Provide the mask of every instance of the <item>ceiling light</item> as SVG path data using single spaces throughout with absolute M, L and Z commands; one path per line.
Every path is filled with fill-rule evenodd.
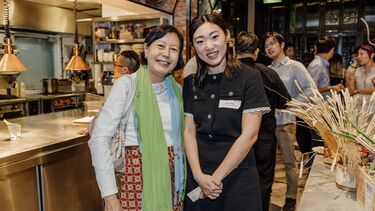
M 65 68 L 65 70 L 82 71 L 90 70 L 90 68 L 84 61 L 80 55 L 80 51 L 78 39 L 78 32 L 77 13 L 77 0 L 74 0 L 73 12 L 74 14 L 74 28 L 75 26 L 74 38 L 73 55 L 69 62 Z
M 27 70 L 26 68 L 14 53 L 14 45 L 11 38 L 10 25 L 9 14 L 10 0 L 4 0 L 4 21 L 5 21 L 4 25 L 5 29 L 4 46 L 4 54 L 0 62 L 0 74 L 18 74 Z

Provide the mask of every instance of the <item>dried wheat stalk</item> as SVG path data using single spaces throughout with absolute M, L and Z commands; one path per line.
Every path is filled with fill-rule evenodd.
M 359 150 L 361 147 L 345 138 L 345 137 L 327 133 L 329 131 L 344 132 L 357 135 L 357 137 L 356 141 L 367 148 L 375 151 L 375 146 L 366 139 L 358 135 L 359 134 L 354 125 L 361 131 L 369 137 L 373 139 L 375 136 L 375 117 L 373 114 L 375 107 L 375 92 L 367 103 L 365 98 L 354 97 L 350 96 L 348 89 L 341 92 L 341 94 L 331 91 L 331 96 L 325 99 L 316 88 L 309 97 L 303 94 L 304 101 L 298 101 L 294 99 L 287 103 L 288 107 L 286 111 L 304 120 L 308 125 L 316 130 L 323 138 L 327 146 L 335 152 L 337 152 L 343 164 L 354 170 L 354 166 L 361 162 Z M 362 107 L 358 111 L 356 106 L 358 103 L 362 103 Z

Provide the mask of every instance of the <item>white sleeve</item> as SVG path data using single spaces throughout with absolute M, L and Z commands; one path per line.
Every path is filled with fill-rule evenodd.
M 115 194 L 118 192 L 112 159 L 110 155 L 110 147 L 109 143 L 115 132 L 125 111 L 124 112 L 125 103 L 127 99 L 127 95 L 131 85 L 130 79 L 127 77 L 120 77 L 114 84 L 108 97 L 95 122 L 91 137 L 88 143 L 91 152 L 92 162 L 95 172 L 98 185 L 103 198 L 107 196 Z

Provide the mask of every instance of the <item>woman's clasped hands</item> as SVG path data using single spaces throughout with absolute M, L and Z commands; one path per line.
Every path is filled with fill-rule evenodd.
M 202 173 L 203 174 L 198 175 L 195 179 L 199 185 L 202 191 L 200 197 L 202 199 L 207 197 L 212 200 L 213 200 L 219 197 L 222 192 L 223 186 L 222 182 L 213 176 Z

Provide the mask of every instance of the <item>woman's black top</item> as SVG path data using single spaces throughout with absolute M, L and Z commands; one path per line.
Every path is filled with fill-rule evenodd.
M 228 79 L 223 73 L 208 75 L 205 79 L 201 88 L 193 86 L 193 79 L 194 75 L 190 75 L 185 79 L 183 88 L 184 108 L 185 114 L 192 114 L 195 122 L 197 126 L 196 131 L 199 135 L 205 136 L 209 139 L 222 138 L 228 138 L 237 139 L 242 131 L 241 127 L 242 113 L 246 110 L 250 111 L 265 110 L 269 105 L 263 86 L 263 81 L 260 73 L 257 69 L 241 64 L 241 69 L 232 79 Z
M 233 144 L 241 134 L 242 130 L 242 116 L 244 112 L 263 111 L 269 111 L 269 105 L 265 94 L 261 75 L 257 69 L 241 64 L 240 69 L 231 79 L 224 76 L 224 73 L 208 75 L 203 82 L 201 87 L 197 87 L 193 85 L 194 75 L 188 76 L 184 82 L 183 94 L 185 114 L 193 116 L 196 127 L 196 136 L 200 166 L 203 173 L 212 175 L 217 168 L 224 159 Z M 185 197 L 184 206 L 184 210 L 226 211 L 233 210 L 245 210 L 262 211 L 261 198 L 259 182 L 253 150 L 250 150 L 248 154 L 236 169 L 223 179 L 223 191 L 216 200 L 203 199 L 193 202 L 187 197 Z M 187 193 L 195 189 L 198 185 L 194 179 L 191 169 L 188 167 L 186 190 Z
M 269 104 L 264 89 L 261 74 L 257 69 L 241 64 L 240 69 L 231 79 L 225 77 L 223 73 L 208 75 L 203 82 L 202 87 L 197 87 L 193 85 L 194 75 L 191 75 L 185 78 L 183 90 L 184 106 L 185 114 L 193 116 L 196 127 L 196 134 L 199 148 L 199 140 L 205 140 L 211 142 L 225 142 L 225 149 L 220 150 L 219 155 L 207 153 L 206 156 L 200 154 L 201 158 L 208 156 L 206 161 L 211 161 L 216 164 L 220 164 L 233 143 L 241 134 L 242 130 L 242 116 L 243 112 L 261 111 L 269 111 Z

